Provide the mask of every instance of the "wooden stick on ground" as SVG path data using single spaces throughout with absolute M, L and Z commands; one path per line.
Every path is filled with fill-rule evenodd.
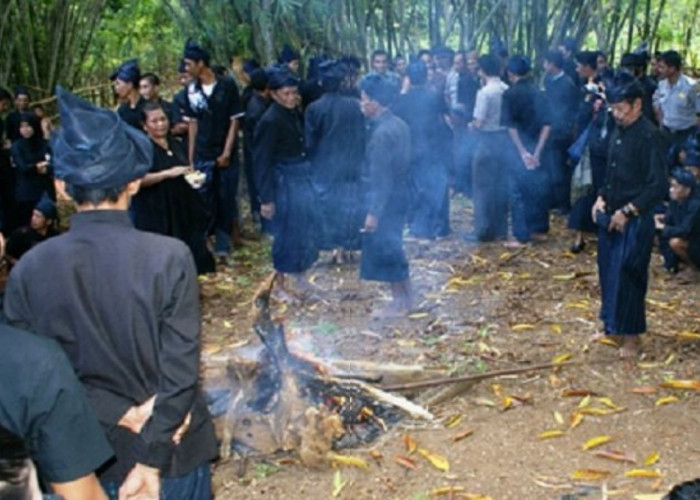
M 383 391 L 397 391 L 421 389 L 464 382 L 471 382 L 494 378 L 501 376 L 527 373 L 533 371 L 539 371 L 554 368 L 588 364 L 592 362 L 582 362 L 572 361 L 562 363 L 549 363 L 509 369 L 488 372 L 480 374 L 467 375 L 458 377 L 443 378 L 418 382 L 383 387 Z M 612 360 L 603 360 L 608 363 Z

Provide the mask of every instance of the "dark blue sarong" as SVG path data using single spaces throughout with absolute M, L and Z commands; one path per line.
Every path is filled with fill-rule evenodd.
M 648 282 L 648 270 L 651 257 L 654 233 L 653 213 L 646 213 L 629 221 L 623 233 L 609 232 L 603 226 L 598 229 L 598 265 L 602 304 L 600 318 L 604 325 L 606 334 L 629 335 L 637 335 L 646 332 L 645 299 Z M 606 217 L 606 223 L 610 219 Z
M 401 282 L 409 279 L 409 265 L 403 247 L 403 228 L 405 220 L 406 199 L 401 203 L 397 202 L 388 207 L 383 217 L 379 217 L 377 230 L 373 233 L 364 233 L 363 236 L 360 269 L 360 278 L 364 280 L 387 282 Z
M 315 190 L 311 181 L 311 164 L 307 162 L 295 162 L 276 165 L 275 214 L 273 220 L 273 231 L 274 239 L 272 251 L 274 269 L 279 272 L 295 274 L 304 272 L 310 268 L 318 258 L 318 237 L 319 223 L 317 215 L 318 207 Z

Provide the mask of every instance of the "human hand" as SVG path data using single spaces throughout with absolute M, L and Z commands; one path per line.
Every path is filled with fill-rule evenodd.
M 664 222 L 665 218 L 665 214 L 656 214 L 655 216 L 654 214 L 654 219 L 655 229 L 659 230 L 663 230 L 665 226 Z
M 155 400 L 155 396 L 153 396 L 140 405 L 131 407 L 120 420 L 117 425 L 128 428 L 132 432 L 139 435 L 146 422 L 150 419 L 153 413 L 153 409 Z
M 628 220 L 627 216 L 620 210 L 616 210 L 611 219 L 610 224 L 607 231 L 614 231 L 623 232 Z
M 261 204 L 260 211 L 261 216 L 266 219 L 269 220 L 273 219 L 273 218 L 275 214 L 275 204 L 271 202 L 272 203 Z
M 539 166 L 539 159 L 534 155 L 524 150 L 521 154 L 521 158 L 523 162 L 528 170 L 533 170 Z
M 594 222 L 597 222 L 597 213 L 598 211 L 603 212 L 605 212 L 606 206 L 606 204 L 602 197 L 599 196 L 594 204 L 592 208 L 592 218 Z
M 160 494 L 160 470 L 138 463 L 132 469 L 127 476 L 119 490 L 118 500 L 159 500 Z
M 47 173 L 48 166 L 48 162 L 47 161 L 43 161 L 36 164 L 36 169 L 38 173 L 43 175 Z
M 378 226 L 378 221 L 377 217 L 370 213 L 368 213 L 365 220 L 364 226 L 361 231 L 367 233 L 374 233 Z
M 186 174 L 193 170 L 190 166 L 175 166 L 177 167 L 173 167 L 168 170 L 168 175 L 170 178 L 174 178 L 185 175 Z
M 221 155 L 216 159 L 216 163 L 217 167 L 221 168 L 225 168 L 229 167 L 230 163 L 230 154 L 225 153 Z

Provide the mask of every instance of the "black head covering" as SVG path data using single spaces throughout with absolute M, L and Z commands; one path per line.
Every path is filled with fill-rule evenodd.
M 564 65 L 564 56 L 560 51 L 556 50 L 549 50 L 545 55 L 544 59 L 550 63 L 555 65 L 557 68 L 562 69 Z
M 15 98 L 19 95 L 25 95 L 28 97 L 30 97 L 29 91 L 26 87 L 22 85 L 19 85 L 15 87 Z
M 2 87 L 0 87 L 0 100 L 12 100 L 12 96 L 8 90 Z
M 268 87 L 269 80 L 266 71 L 262 68 L 257 68 L 251 72 L 250 77 L 250 85 L 254 90 L 263 91 Z
M 516 55 L 509 58 L 506 69 L 509 72 L 519 76 L 524 76 L 531 72 L 531 63 L 529 58 L 523 55 Z
M 428 73 L 427 68 L 423 61 L 419 61 L 409 64 L 406 68 L 406 73 L 412 85 L 426 85 L 428 77 Z
M 639 98 L 640 99 L 644 97 L 645 93 L 644 89 L 639 81 L 631 75 L 622 73 L 616 78 L 614 87 L 607 92 L 607 101 L 612 104 L 628 100 L 632 101 Z
M 448 57 L 453 56 L 454 52 L 453 50 L 443 45 L 438 45 L 440 46 L 433 47 L 431 50 L 431 54 L 436 57 Z
M 576 52 L 577 47 L 577 43 L 575 39 L 571 37 L 567 37 L 561 42 L 561 46 L 562 46 L 571 52 Z
M 395 100 L 399 93 L 399 86 L 393 80 L 387 79 L 375 74 L 371 74 L 363 79 L 361 86 L 362 91 L 371 99 L 388 108 Z
M 694 189 L 696 185 L 695 178 L 691 172 L 683 168 L 678 167 L 673 169 L 671 173 L 671 177 L 677 181 L 680 185 Z
M 319 64 L 319 72 L 321 84 L 322 87 L 327 90 L 336 90 L 346 75 L 346 69 L 340 62 L 333 60 L 329 60 Z
M 598 52 L 594 51 L 580 51 L 575 57 L 576 61 L 582 65 L 590 67 L 597 70 L 597 64 Z
M 281 64 L 285 64 L 295 60 L 300 60 L 300 54 L 292 49 L 289 44 L 285 44 L 280 54 L 279 61 Z
M 272 90 L 277 90 L 284 87 L 296 87 L 299 85 L 299 81 L 288 68 L 272 68 L 268 73 L 268 87 Z
M 151 168 L 153 156 L 153 148 L 151 140 L 142 132 L 126 124 L 114 111 L 98 108 L 68 92 L 61 87 L 57 87 L 56 93 L 60 110 L 61 126 L 51 137 L 52 161 L 56 177 L 71 185 L 91 189 L 106 189 L 124 186 L 129 182 L 144 176 Z
M 624 53 L 621 59 L 621 67 L 644 67 L 646 64 L 646 59 L 643 55 L 635 53 Z
M 25 111 L 20 114 L 20 123 L 24 122 L 30 125 L 34 132 L 34 133 L 30 141 L 35 141 L 43 139 L 43 131 L 41 127 L 41 123 L 38 116 L 32 111 Z
M 125 82 L 131 83 L 138 87 L 140 76 L 140 71 L 137 59 L 132 59 L 123 63 L 110 75 L 110 79 L 112 80 L 118 79 Z
M 260 64 L 254 59 L 250 59 L 246 61 L 245 61 L 242 67 L 243 71 L 248 75 L 252 75 L 253 71 L 259 68 L 260 68 Z
M 55 203 L 44 193 L 39 201 L 34 208 L 40 212 L 48 219 L 57 220 L 57 208 Z
M 210 55 L 208 51 L 203 47 L 189 38 L 186 42 L 184 49 L 183 54 L 184 59 L 188 59 L 196 62 L 201 61 L 208 65 L 210 61 Z
M 181 59 L 178 64 L 178 73 L 182 74 L 187 72 L 186 63 L 184 59 Z
M 700 167 L 700 151 L 696 150 L 686 150 L 685 153 L 685 157 L 683 163 L 684 166 L 689 167 Z

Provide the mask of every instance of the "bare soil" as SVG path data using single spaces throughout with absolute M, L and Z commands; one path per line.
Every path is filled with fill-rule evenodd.
M 277 315 L 283 317 L 293 348 L 326 359 L 338 358 L 414 364 L 444 369 L 455 375 L 484 372 L 568 359 L 578 364 L 555 369 L 479 382 L 459 397 L 431 409 L 438 418 L 433 424 L 406 419 L 368 448 L 342 452 L 368 461 L 369 469 L 343 466 L 309 470 L 290 457 L 269 457 L 216 464 L 215 481 L 216 499 L 260 498 L 309 499 L 381 499 L 476 498 L 507 499 L 613 498 L 632 499 L 644 493 L 660 496 L 677 483 L 700 477 L 700 392 L 659 387 L 669 379 L 700 380 L 698 285 L 679 285 L 663 270 L 658 253 L 652 259 L 647 307 L 648 331 L 643 340 L 644 354 L 635 361 L 620 361 L 616 347 L 590 341 L 598 326 L 599 293 L 594 238 L 589 235 L 587 249 L 577 256 L 567 252 L 571 241 L 562 218 L 553 218 L 550 241 L 513 251 L 498 243 L 470 245 L 455 236 L 437 242 L 406 240 L 418 307 L 410 317 L 391 321 L 372 321 L 369 314 L 389 299 L 383 286 L 357 280 L 357 265 L 330 266 L 325 254 L 311 272 L 313 281 L 325 291 L 325 301 L 298 307 L 277 304 Z M 255 288 L 270 271 L 268 243 L 259 241 L 237 251 L 231 268 L 202 280 L 205 365 L 223 358 L 237 346 L 258 344 L 247 314 Z M 449 460 L 449 472 L 439 470 L 418 453 L 409 454 L 403 438 L 408 433 L 420 447 Z M 457 196 L 452 207 L 456 235 L 467 229 L 472 214 L 467 201 Z M 584 452 L 583 445 L 596 436 L 610 436 L 610 442 Z M 622 462 L 594 455 L 601 451 L 620 451 L 630 462 Z M 632 469 L 643 469 L 658 477 L 626 477 Z M 396 456 L 408 457 L 418 468 L 409 469 L 396 462 Z M 599 471 L 596 477 L 576 478 L 584 468 Z M 576 427 L 571 426 L 572 413 L 587 413 Z M 205 370 L 205 384 L 222 374 Z M 560 436 L 543 439 L 542 432 L 561 430 Z M 659 461 L 647 466 L 644 460 L 657 453 Z M 456 442 L 455 437 L 469 430 L 474 433 Z M 574 388 L 578 396 L 564 396 Z

